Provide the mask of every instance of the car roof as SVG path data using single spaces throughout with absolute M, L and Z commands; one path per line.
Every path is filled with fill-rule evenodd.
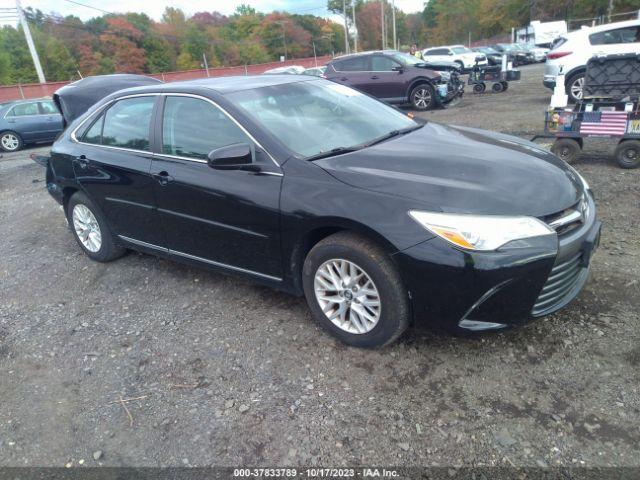
M 335 57 L 332 61 L 335 60 L 341 60 L 349 58 L 356 58 L 360 56 L 365 56 L 373 54 L 386 54 L 401 53 L 397 50 L 387 49 L 385 50 L 373 50 L 343 55 Z
M 267 75 L 229 76 L 173 82 L 137 87 L 121 90 L 117 93 L 120 95 L 124 92 L 131 93 L 159 92 L 175 90 L 177 88 L 192 87 L 209 89 L 223 95 L 239 91 L 256 89 L 265 87 L 318 80 L 314 77 L 302 75 L 282 74 L 271 74 Z
M 588 35 L 599 32 L 608 31 L 614 29 L 627 27 L 634 26 L 640 26 L 640 19 L 635 19 L 626 21 L 610 23 L 596 26 L 592 27 L 586 26 L 578 30 L 572 31 L 560 36 L 567 38 L 576 37 L 583 35 Z

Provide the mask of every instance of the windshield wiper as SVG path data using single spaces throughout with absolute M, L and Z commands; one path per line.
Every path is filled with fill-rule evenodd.
M 381 136 L 363 145 L 365 147 L 371 146 L 382 142 L 394 137 L 408 133 L 414 131 L 423 127 L 423 125 L 416 125 L 402 129 L 397 130 L 393 130 L 384 135 Z
M 339 147 L 310 156 L 306 157 L 305 160 L 311 161 L 329 157 L 351 152 L 361 149 L 362 147 L 357 146 L 353 147 Z

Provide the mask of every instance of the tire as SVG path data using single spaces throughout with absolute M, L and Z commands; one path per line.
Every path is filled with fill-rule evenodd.
M 636 140 L 623 140 L 618 145 L 615 151 L 615 157 L 618 164 L 621 168 L 628 169 L 632 169 L 640 167 L 640 141 Z
M 486 84 L 484 83 L 475 83 L 473 87 L 473 92 L 479 94 L 484 93 L 486 89 Z
M 364 348 L 380 347 L 392 343 L 405 331 L 409 324 L 410 312 L 408 293 L 404 286 L 397 268 L 389 257 L 379 246 L 365 238 L 348 232 L 340 232 L 324 239 L 314 246 L 306 257 L 303 268 L 302 279 L 305 295 L 314 320 L 325 330 L 348 345 Z M 354 290 L 340 283 L 342 278 L 359 275 L 363 273 Z M 359 313 L 363 311 L 369 316 L 369 322 Z M 377 308 L 375 304 L 376 292 L 378 300 Z M 324 290 L 325 296 L 317 295 Z M 334 272 L 328 277 L 326 271 Z M 338 300 L 326 302 L 327 298 Z M 329 316 L 336 316 L 332 321 Z M 369 304 L 366 308 L 363 301 Z M 343 314 L 339 314 L 343 307 Z M 363 293 L 366 287 L 367 293 Z
M 565 161 L 570 164 L 574 162 L 578 157 L 580 155 L 581 149 L 579 142 L 574 139 L 570 138 L 561 138 L 556 140 L 551 148 L 552 153 L 553 153 L 561 159 Z
M 23 147 L 23 141 L 20 135 L 13 131 L 4 131 L 0 136 L 0 149 L 6 152 L 13 152 L 21 150 Z
M 410 94 L 410 102 L 414 109 L 421 111 L 429 110 L 434 107 L 435 101 L 435 92 L 433 88 L 429 83 L 423 83 L 418 85 L 413 88 Z
M 503 91 L 504 89 L 502 83 L 498 82 L 499 83 L 494 83 L 492 86 L 492 91 L 495 93 L 499 93 Z
M 579 72 L 570 76 L 565 82 L 565 89 L 570 103 L 575 103 L 582 100 L 583 96 L 583 92 L 585 72 Z
M 83 192 L 76 192 L 69 200 L 66 213 L 69 225 L 76 241 L 85 254 L 94 261 L 101 262 L 108 262 L 120 257 L 127 251 L 125 249 L 115 244 L 113 237 L 104 216 L 91 200 Z M 85 232 L 91 230 L 87 235 L 84 240 L 80 237 L 83 227 Z
M 501 83 L 503 87 L 503 91 L 506 91 L 509 87 L 509 83 L 506 81 L 502 81 Z

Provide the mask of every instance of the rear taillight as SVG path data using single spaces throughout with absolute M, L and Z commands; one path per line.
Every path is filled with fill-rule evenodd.
M 556 59 L 572 54 L 572 52 L 570 51 L 561 51 L 557 52 L 551 52 L 547 54 L 547 59 L 552 59 L 550 60 Z

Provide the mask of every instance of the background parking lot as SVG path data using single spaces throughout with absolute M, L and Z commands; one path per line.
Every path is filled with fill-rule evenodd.
M 396 345 L 373 351 L 348 348 L 320 331 L 312 322 L 305 301 L 245 281 L 134 253 L 108 265 L 91 262 L 79 249 L 64 222 L 62 211 L 46 192 L 43 169 L 27 158 L 44 147 L 6 155 L 0 160 L 0 457 L 3 466 L 126 465 L 144 466 L 275 465 L 431 465 L 452 466 L 513 465 L 640 466 L 640 282 L 640 170 L 623 171 L 613 163 L 611 144 L 591 141 L 576 166 L 593 187 L 604 228 L 600 249 L 593 259 L 591 281 L 574 303 L 560 313 L 510 332 L 463 340 L 414 325 Z M 454 108 L 418 114 L 429 120 L 478 127 L 528 137 L 541 131 L 549 94 L 542 86 L 542 66 L 523 67 L 523 78 L 503 94 L 467 95 Z

